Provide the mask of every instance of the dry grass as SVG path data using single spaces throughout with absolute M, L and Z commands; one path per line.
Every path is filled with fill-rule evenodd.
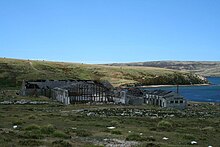
M 53 62 L 45 61 L 23 60 L 0 58 L 0 85 L 5 86 L 16 86 L 20 85 L 21 81 L 24 80 L 48 79 L 55 80 L 76 79 L 85 80 L 107 80 L 111 82 L 115 86 L 134 84 L 146 84 L 144 85 L 153 84 L 171 84 L 174 80 L 175 75 L 178 75 L 184 81 L 189 83 L 194 81 L 197 77 L 193 76 L 186 72 L 181 72 L 173 70 L 165 69 L 161 68 L 145 67 L 125 66 L 121 67 L 117 66 L 95 65 L 83 64 L 75 63 Z M 161 80 L 162 77 L 165 80 Z

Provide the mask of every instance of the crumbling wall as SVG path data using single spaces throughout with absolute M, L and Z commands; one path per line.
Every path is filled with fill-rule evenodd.
M 113 101 L 113 94 L 111 91 L 111 86 L 106 87 L 101 83 L 96 81 L 84 80 L 59 80 L 61 81 L 53 80 L 37 80 L 35 81 L 23 81 L 22 87 L 20 93 L 20 95 L 27 96 L 44 96 L 55 99 L 66 104 L 77 102 L 88 102 L 92 101 L 97 102 L 106 102 Z
M 68 90 L 63 89 L 59 88 L 55 88 L 53 89 L 52 90 L 52 98 L 66 105 L 69 105 L 70 103 L 70 99 L 68 95 Z

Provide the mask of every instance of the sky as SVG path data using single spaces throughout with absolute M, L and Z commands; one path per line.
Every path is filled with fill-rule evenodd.
M 87 63 L 104 63 L 154 61 L 163 60 L 198 61 L 220 61 L 220 0 L 0 0 L 0 57 L 26 59 L 74 62 Z

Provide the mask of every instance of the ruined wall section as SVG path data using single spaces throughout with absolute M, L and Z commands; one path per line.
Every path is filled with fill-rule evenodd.
M 53 99 L 66 105 L 69 105 L 70 103 L 70 99 L 68 94 L 68 90 L 63 89 L 59 88 L 54 88 L 54 90 L 53 88 L 51 92 L 52 98 Z

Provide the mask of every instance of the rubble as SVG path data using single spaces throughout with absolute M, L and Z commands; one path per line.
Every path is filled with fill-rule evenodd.
M 218 110 L 208 111 L 207 110 L 207 109 L 198 110 L 193 108 L 190 108 L 184 111 L 180 111 L 172 109 L 157 109 L 159 110 L 140 108 L 130 108 L 123 107 L 119 108 L 108 108 L 98 109 L 88 110 L 86 109 L 74 110 L 71 112 L 79 113 L 83 115 L 89 116 L 102 117 L 120 116 L 121 117 L 145 117 L 153 119 L 162 118 L 168 118 L 173 119 L 177 118 L 198 117 L 199 119 L 203 119 L 213 117 L 220 117 L 220 113 L 218 113 Z
M 1 105 L 9 105 L 13 104 L 24 105 L 26 104 L 37 105 L 49 104 L 49 102 L 43 101 L 35 101 L 27 100 L 21 99 L 23 100 L 13 101 L 6 101 L 0 102 Z

